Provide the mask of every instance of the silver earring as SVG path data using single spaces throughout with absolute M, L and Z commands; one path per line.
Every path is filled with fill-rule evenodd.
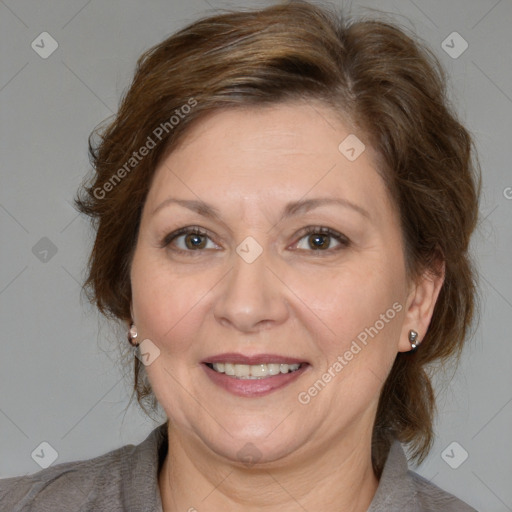
M 138 334 L 137 331 L 136 326 L 132 323 L 129 330 L 127 334 L 127 338 L 129 342 L 132 346 L 136 347 L 140 344 L 139 343 L 132 341 L 137 338 Z
M 408 334 L 408 338 L 410 343 L 411 343 L 411 352 L 415 352 L 420 344 L 418 340 L 417 341 L 418 336 L 417 332 L 413 330 L 410 330 Z

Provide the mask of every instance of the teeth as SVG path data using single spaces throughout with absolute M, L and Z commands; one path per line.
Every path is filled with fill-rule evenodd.
M 246 365 L 235 364 L 234 368 L 235 372 L 235 376 L 239 378 L 245 378 L 250 376 L 250 367 Z
M 269 364 L 267 365 L 268 369 L 268 375 L 272 376 L 273 375 L 278 375 L 280 372 L 280 365 L 278 364 Z
M 262 364 L 258 365 L 253 365 L 249 367 L 251 376 L 256 377 L 263 377 L 267 376 L 268 372 L 268 366 L 265 364 Z
M 242 379 L 259 379 L 271 376 L 277 375 L 280 373 L 286 374 L 298 370 L 301 364 L 262 364 L 252 365 L 223 363 L 213 363 L 212 366 L 214 370 L 220 373 L 224 373 L 229 376 L 233 376 Z

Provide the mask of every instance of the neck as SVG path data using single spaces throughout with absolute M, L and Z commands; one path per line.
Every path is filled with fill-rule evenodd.
M 315 456 L 305 455 L 271 463 L 243 466 L 220 457 L 195 439 L 185 436 L 169 424 L 169 450 L 159 476 L 159 483 L 164 512 L 193 511 L 271 511 L 288 512 L 300 510 L 309 510 L 366 512 L 378 487 L 378 481 L 373 472 L 371 460 L 371 431 L 358 436 L 358 440 L 345 438 L 336 440 L 323 449 L 316 451 Z

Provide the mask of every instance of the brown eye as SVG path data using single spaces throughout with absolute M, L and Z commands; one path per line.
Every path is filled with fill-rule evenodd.
M 308 227 L 302 231 L 302 236 L 296 246 L 296 248 L 301 250 L 320 253 L 323 252 L 329 253 L 349 246 L 349 240 L 342 234 L 329 228 L 323 227 Z
M 313 250 L 324 249 L 329 248 L 331 236 L 323 234 L 313 234 L 308 236 L 308 241 L 309 245 Z
M 177 252 L 195 252 L 212 249 L 220 249 L 210 238 L 204 230 L 198 227 L 184 227 L 166 236 L 161 243 L 161 247 L 166 247 Z
M 200 234 L 194 233 L 186 234 L 184 240 L 187 248 L 192 250 L 205 248 L 207 242 L 206 237 Z

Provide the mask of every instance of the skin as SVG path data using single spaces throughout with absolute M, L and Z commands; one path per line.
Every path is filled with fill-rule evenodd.
M 337 148 L 352 130 L 323 104 L 295 102 L 268 107 L 236 109 L 216 112 L 191 129 L 178 148 L 164 158 L 157 168 L 145 204 L 131 270 L 132 314 L 141 340 L 150 339 L 161 353 L 146 369 L 156 397 L 169 418 L 169 451 L 158 479 L 164 511 L 262 511 L 334 510 L 366 511 L 379 485 L 371 466 L 371 434 L 380 392 L 398 351 L 409 351 L 408 330 L 415 329 L 421 340 L 428 327 L 443 279 L 425 275 L 410 283 L 406 276 L 403 244 L 397 211 L 375 166 L 370 146 L 352 163 Z M 237 397 L 212 383 L 200 362 L 211 355 L 235 351 L 247 355 L 270 353 L 298 358 L 309 363 L 307 370 L 288 386 L 261 397 Z M 359 333 L 374 324 L 396 302 L 403 307 L 306 406 L 298 401 L 298 394 L 308 390 L 350 346 Z M 347 200 L 366 212 L 330 203 L 282 219 L 284 205 L 295 200 L 326 197 Z M 210 218 L 176 203 L 161 204 L 169 198 L 205 201 L 219 210 L 219 218 Z M 348 245 L 324 234 L 318 249 L 302 231 L 307 226 L 332 228 L 348 239 Z M 256 239 L 263 252 L 253 263 L 247 263 L 235 250 L 248 235 Z M 178 228 L 198 225 L 209 234 L 195 239 L 183 235 L 162 248 L 162 240 Z M 251 442 L 260 457 L 254 465 L 241 462 L 239 454 Z M 190 239 L 204 243 L 201 249 L 191 249 Z

